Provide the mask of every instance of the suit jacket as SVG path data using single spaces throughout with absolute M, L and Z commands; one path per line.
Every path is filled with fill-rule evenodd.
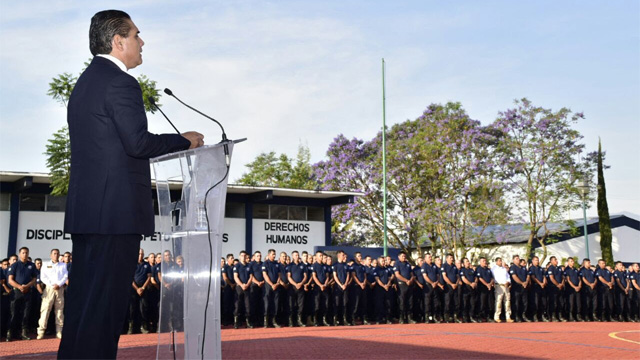
M 78 80 L 70 97 L 68 107 L 68 120 L 71 149 L 71 166 L 64 227 L 66 232 L 72 234 L 133 234 L 152 235 L 154 231 L 154 216 L 151 187 L 149 158 L 189 148 L 190 142 L 178 134 L 155 135 L 148 132 L 147 123 L 141 89 L 137 80 L 122 70 L 110 60 L 96 56 Z

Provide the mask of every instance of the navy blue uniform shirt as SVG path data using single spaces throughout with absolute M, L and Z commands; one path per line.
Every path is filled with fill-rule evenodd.
M 564 271 L 564 275 L 574 286 L 578 286 L 580 282 L 580 278 L 579 271 L 576 269 L 572 267 L 567 266 Z
M 413 271 L 413 273 L 416 278 L 417 282 L 418 282 L 423 285 L 427 283 L 422 275 L 422 268 L 418 266 L 415 266 L 412 271 Z
M 632 280 L 636 280 L 636 284 L 640 286 L 639 277 L 638 278 L 639 274 L 637 272 L 633 271 L 631 272 L 630 272 L 628 277 L 630 284 L 630 288 L 633 290 L 635 290 Z
M 384 267 L 375 267 L 373 273 L 374 277 L 378 277 L 381 282 L 386 285 L 388 282 L 390 277 L 390 273 L 388 269 Z
M 324 284 L 327 277 L 327 271 L 325 265 L 318 263 L 314 263 L 312 267 L 313 274 L 314 273 L 315 273 L 318 280 L 321 284 Z
M 622 272 L 618 270 L 616 270 L 613 275 L 615 279 L 619 279 L 622 286 L 622 287 L 626 287 L 627 285 L 627 276 L 626 272 Z M 616 283 L 615 285 L 619 290 L 619 288 Z
M 487 267 L 478 266 L 476 270 L 476 277 L 478 278 L 482 278 L 488 285 L 493 279 L 493 275 L 490 269 Z
M 603 269 L 598 267 L 595 272 L 595 273 L 596 278 L 602 277 L 605 281 L 610 282 L 611 280 L 612 275 L 610 271 L 609 270 L 605 268 Z M 599 281 L 599 286 L 602 288 L 607 287 L 609 286 Z
M 536 266 L 532 265 L 529 269 L 529 275 L 535 277 L 538 281 L 543 282 L 544 280 L 544 271 L 540 266 Z
M 465 268 L 463 267 L 459 272 L 461 277 L 462 277 L 466 278 L 469 282 L 473 283 L 476 279 L 475 271 L 471 268 Z
M 371 266 L 365 266 L 366 272 L 366 276 L 367 280 L 369 283 L 374 284 L 376 283 L 375 278 L 375 277 L 373 274 L 373 273 L 375 269 Z
M 559 285 L 563 280 L 563 274 L 562 270 L 559 267 L 552 265 L 547 269 L 547 278 L 549 278 L 553 277 Z
M 512 280 L 512 285 L 517 283 L 512 279 L 516 278 L 522 282 L 525 282 L 526 280 L 527 275 L 527 271 L 526 267 L 522 267 L 518 265 L 514 264 L 510 266 L 509 274 L 510 273 Z
M 259 282 L 264 281 L 264 280 L 262 272 L 262 266 L 263 262 L 262 261 L 260 262 L 252 261 L 250 264 L 253 274 L 254 278 Z
M 14 277 L 14 281 L 21 285 L 24 285 L 30 282 L 32 279 L 37 277 L 36 265 L 28 261 L 24 263 L 20 260 L 18 260 L 8 268 L 7 275 L 7 281 L 12 274 Z
M 351 268 L 351 271 L 360 282 L 364 282 L 366 278 L 366 269 L 364 265 L 360 264 L 354 262 L 354 263 Z
M 288 267 L 286 264 L 282 263 L 278 263 L 279 269 L 279 276 L 283 283 L 288 284 L 289 282 L 287 277 Z
M 447 278 L 450 282 L 454 284 L 458 281 L 459 277 L 459 271 L 455 265 L 456 264 L 451 264 L 445 263 L 443 266 L 442 275 L 447 277 Z
M 235 284 L 234 278 L 233 275 L 233 266 L 225 263 L 225 264 L 223 267 L 222 271 L 227 275 L 229 283 L 231 284 Z
M 400 262 L 402 261 L 397 261 L 395 267 L 393 267 L 394 274 L 396 272 L 397 272 L 406 279 L 410 281 L 412 274 L 412 270 L 411 265 L 408 261 Z
M 591 284 L 598 281 L 598 280 L 595 276 L 595 272 L 590 268 L 581 267 L 579 273 L 580 277 L 583 278 Z
M 291 263 L 288 269 L 288 274 L 291 274 L 292 279 L 297 283 L 300 283 L 304 278 L 304 276 L 307 271 L 306 266 L 304 263 L 300 262 L 298 264 L 294 263 Z
M 252 269 L 250 265 L 251 264 L 242 264 L 242 262 L 238 262 L 233 268 L 233 271 L 234 275 L 237 274 L 239 279 L 241 283 L 246 284 L 249 280 L 250 277 L 252 273 Z
M 271 282 L 274 284 L 278 281 L 279 275 L 279 264 L 275 262 L 268 260 L 267 260 L 263 262 L 262 267 L 262 271 L 266 272 Z
M 335 273 L 338 279 L 342 285 L 344 285 L 346 281 L 348 272 L 349 272 L 349 266 L 345 263 L 344 263 L 339 262 L 334 265 L 332 265 L 332 272 Z
M 438 268 L 434 263 L 428 264 L 426 262 L 422 264 L 421 270 L 421 274 L 426 274 L 430 281 L 433 282 L 439 281 L 438 280 L 439 269 Z
M 145 261 L 141 262 L 143 263 L 138 263 L 135 271 L 134 278 L 134 282 L 135 282 L 137 286 L 143 286 L 146 281 L 149 273 L 150 275 L 151 273 L 151 266 Z

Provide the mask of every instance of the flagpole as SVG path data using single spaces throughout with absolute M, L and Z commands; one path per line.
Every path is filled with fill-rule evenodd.
M 383 255 L 387 256 L 388 252 L 387 221 L 387 181 L 386 158 L 386 108 L 385 85 L 385 62 L 383 57 L 382 62 L 382 99 L 383 117 L 382 140 L 383 185 L 383 230 L 384 234 L 383 251 Z

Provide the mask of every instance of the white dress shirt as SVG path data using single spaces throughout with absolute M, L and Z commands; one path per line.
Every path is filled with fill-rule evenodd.
M 492 266 L 491 271 L 495 280 L 495 283 L 501 285 L 506 285 L 506 284 L 511 282 L 510 276 L 507 269 L 502 266 L 499 266 L 496 265 Z
M 68 278 L 68 273 L 67 268 L 65 263 L 60 262 L 54 263 L 52 261 L 48 261 L 42 265 L 40 274 L 40 278 L 41 282 L 48 286 L 58 285 L 61 287 L 65 284 Z

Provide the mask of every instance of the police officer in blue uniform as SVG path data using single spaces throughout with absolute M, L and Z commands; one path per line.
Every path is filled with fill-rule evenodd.
M 12 340 L 13 336 L 12 329 L 17 329 L 21 324 L 21 339 L 26 340 L 31 340 L 27 333 L 28 327 L 29 316 L 31 309 L 32 299 L 31 292 L 35 286 L 37 276 L 35 264 L 28 261 L 29 249 L 23 246 L 19 251 L 19 259 L 8 268 L 7 275 L 9 285 L 13 287 L 13 298 L 10 304 L 10 316 L 9 325 L 6 337 L 7 342 Z
M 264 318 L 264 300 L 263 302 L 265 280 L 262 271 L 262 266 L 263 264 L 260 251 L 255 251 L 253 255 L 253 259 L 250 264 L 252 271 L 252 281 L 250 289 L 250 299 L 251 317 L 250 321 L 252 325 L 257 326 L 259 319 Z
M 362 256 L 360 252 L 356 252 L 354 258 L 354 262 L 351 268 L 351 273 L 350 280 L 351 284 L 349 290 L 349 301 L 350 317 L 349 321 L 354 324 L 359 316 L 365 324 L 365 310 L 367 306 L 367 299 L 365 295 L 365 290 L 368 285 L 366 274 L 366 268 L 362 262 Z
M 532 320 L 537 321 L 543 321 L 547 322 L 550 320 L 545 316 L 544 312 L 546 308 L 546 288 L 548 284 L 544 269 L 539 266 L 539 258 L 535 255 L 532 259 L 532 263 L 529 269 L 529 275 L 531 280 L 532 288 L 531 286 L 529 305 L 531 305 L 531 312 Z
M 250 287 L 253 281 L 253 270 L 248 261 L 248 254 L 244 250 L 239 253 L 239 262 L 233 268 L 233 275 L 235 284 L 236 298 L 234 312 L 234 328 L 238 328 L 240 325 L 240 317 L 244 315 L 247 328 L 253 328 L 250 320 L 251 318 Z
M 333 290 L 334 305 L 333 324 L 337 326 L 338 324 L 347 325 L 353 325 L 353 322 L 346 319 L 346 310 L 349 299 L 348 292 L 348 286 L 351 280 L 351 273 L 346 261 L 346 254 L 341 249 L 337 253 L 337 263 L 332 266 L 332 272 L 334 281 Z
M 329 297 L 330 299 L 329 284 L 330 280 L 328 276 L 328 270 L 323 262 L 323 253 L 319 251 L 316 254 L 316 258 L 314 263 L 312 266 L 312 276 L 314 283 L 314 288 L 315 326 L 320 326 L 321 324 L 325 326 L 330 326 L 328 322 L 327 315 L 329 308 Z
M 287 277 L 288 265 L 287 260 L 287 256 L 286 252 L 281 252 L 278 263 L 279 269 L 279 281 L 281 285 L 277 291 L 281 294 L 279 296 L 280 302 L 278 311 L 279 315 L 274 322 L 277 321 L 285 324 L 288 322 L 289 327 L 293 327 L 293 323 L 291 321 L 289 305 L 289 282 Z
M 423 291 L 425 315 L 425 323 L 432 322 L 439 323 L 439 311 L 437 311 L 438 301 L 437 296 L 438 298 L 437 292 L 439 292 L 440 270 L 433 262 L 432 255 L 430 254 L 424 254 L 424 262 L 421 268 L 421 276 L 423 277 L 425 284 Z
M 374 290 L 377 284 L 373 275 L 375 268 L 373 265 L 373 260 L 371 256 L 367 255 L 364 262 L 365 267 L 366 271 L 367 285 L 364 292 L 363 297 L 366 301 L 366 310 L 363 323 L 365 325 L 376 322 L 375 317 L 374 294 Z
M 404 324 L 407 321 L 412 324 L 416 323 L 413 319 L 411 306 L 413 301 L 413 284 L 415 281 L 415 277 L 410 263 L 408 262 L 406 253 L 402 252 L 398 255 L 398 260 L 393 270 L 398 283 L 399 295 L 398 297 L 399 301 L 399 320 L 400 324 Z
M 487 261 L 485 257 L 481 257 L 479 266 L 476 269 L 476 277 L 478 280 L 478 291 L 480 299 L 480 309 L 478 313 L 478 318 L 488 322 L 494 322 L 493 315 L 490 308 L 491 294 L 494 290 L 495 281 L 492 273 L 488 266 Z
M 628 275 L 625 270 L 623 263 L 619 261 L 615 263 L 615 270 L 613 275 L 615 282 L 614 289 L 616 308 L 616 320 L 629 322 L 629 297 L 630 285 L 628 279 Z
M 563 305 L 562 300 L 562 294 L 564 291 L 564 278 L 563 271 L 558 266 L 558 259 L 554 256 L 550 256 L 550 266 L 548 267 L 546 276 L 549 281 L 549 284 L 547 294 L 549 312 L 549 317 L 555 321 L 567 322 L 562 313 Z
M 375 305 L 378 324 L 384 323 L 391 324 L 390 313 L 391 295 L 392 297 L 391 289 L 393 282 L 393 273 L 385 265 L 385 260 L 383 256 L 378 257 L 378 267 L 374 269 L 373 274 L 378 286 L 374 287 L 375 301 Z
M 583 284 L 581 294 L 583 314 L 585 320 L 595 321 L 597 317 L 597 291 L 596 289 L 598 280 L 595 275 L 595 271 L 591 269 L 590 259 L 586 258 L 582 261 L 582 266 L 579 271 L 579 275 Z
M 314 256 L 304 251 L 302 259 L 306 267 L 307 275 L 307 279 L 304 285 L 305 296 L 304 315 L 303 322 L 309 325 L 315 325 L 315 306 L 314 289 L 313 270 Z
M 263 277 L 265 281 L 264 300 L 265 307 L 264 326 L 265 328 L 273 326 L 280 329 L 280 326 L 276 320 L 279 314 L 278 312 L 280 299 L 280 292 L 278 290 L 280 286 L 280 269 L 279 264 L 275 261 L 276 253 L 274 249 L 269 249 L 266 262 L 264 260 L 262 267 Z M 273 319 L 273 324 L 271 324 L 271 319 Z
M 634 263 L 632 266 L 632 270 L 629 274 L 629 278 L 630 288 L 632 293 L 631 302 L 631 314 L 633 322 L 640 322 L 640 267 L 638 263 Z
M 583 321 L 581 314 L 581 304 L 580 293 L 582 285 L 578 269 L 576 269 L 574 259 L 569 257 L 567 266 L 564 270 L 565 284 L 565 296 L 569 321 Z
M 292 251 L 292 262 L 287 269 L 287 276 L 290 284 L 289 291 L 289 299 L 291 315 L 291 319 L 290 322 L 294 323 L 298 326 L 303 327 L 307 325 L 302 321 L 304 310 L 304 306 L 305 292 L 304 287 L 307 280 L 307 270 L 306 265 L 302 262 L 298 251 Z
M 466 257 L 462 259 L 463 266 L 460 270 L 461 285 L 463 290 L 463 321 L 467 323 L 470 322 L 476 323 L 475 316 L 475 307 L 478 282 L 474 270 L 471 266 L 470 260 Z
M 147 262 L 150 268 L 150 282 L 146 288 L 145 294 L 147 305 L 147 312 L 146 316 L 148 320 L 148 331 L 154 333 L 157 331 L 159 294 L 159 284 L 157 280 L 155 253 L 151 252 L 147 257 Z
M 460 279 L 458 270 L 454 263 L 454 259 L 452 254 L 448 254 L 446 257 L 446 262 L 441 269 L 441 274 L 445 282 L 444 295 L 444 314 L 445 322 L 454 322 L 460 323 L 461 321 L 457 317 L 458 310 L 455 305 L 455 297 L 457 288 L 458 288 Z
M 521 266 L 520 257 L 517 255 L 513 256 L 513 262 L 510 267 L 509 272 L 511 279 L 511 298 L 512 312 L 515 322 L 530 321 L 526 316 L 525 312 L 527 307 L 528 299 L 527 287 L 530 281 L 526 266 Z
M 598 259 L 598 267 L 596 270 L 595 275 L 598 280 L 597 292 L 598 296 L 597 305 L 598 303 L 598 321 L 612 321 L 614 281 L 612 274 L 606 267 L 606 262 L 602 259 Z
M 222 292 L 222 313 L 221 315 L 222 325 L 230 325 L 232 322 L 232 316 L 234 308 L 235 288 L 235 283 L 233 277 L 233 273 L 234 261 L 235 259 L 233 254 L 226 254 L 226 261 L 222 269 L 221 268 L 223 278 L 225 285 Z
M 424 262 L 423 258 L 418 258 L 415 264 L 412 268 L 414 278 L 415 278 L 413 290 L 413 302 L 412 306 L 413 310 L 413 317 L 414 321 L 419 322 L 424 322 L 423 317 L 425 313 L 424 302 L 424 291 L 425 281 L 421 271 Z
M 148 333 L 147 303 L 147 299 L 145 296 L 145 292 L 151 281 L 151 276 L 152 270 L 150 265 L 145 261 L 144 254 L 144 250 L 140 247 L 139 252 L 138 261 L 134 275 L 130 296 L 129 319 L 130 317 L 129 329 L 128 333 L 133 334 Z

